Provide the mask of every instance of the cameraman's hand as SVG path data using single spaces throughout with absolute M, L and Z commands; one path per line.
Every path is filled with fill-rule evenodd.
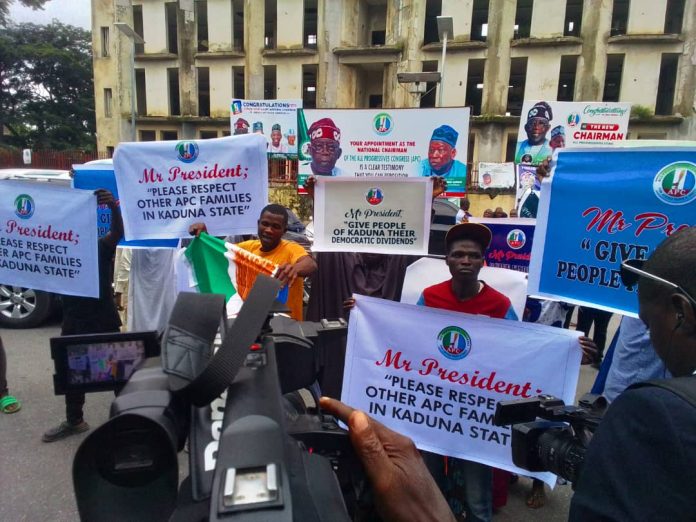
M 377 509 L 384 519 L 390 521 L 455 521 L 454 516 L 423 461 L 412 440 L 389 429 L 365 414 L 333 399 L 322 397 L 320 403 L 322 408 L 348 425 L 351 442 L 360 460 L 373 487 Z

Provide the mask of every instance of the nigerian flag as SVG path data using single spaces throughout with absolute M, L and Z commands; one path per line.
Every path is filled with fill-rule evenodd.
M 202 233 L 194 239 L 186 249 L 185 254 L 193 275 L 198 291 L 202 293 L 217 293 L 225 295 L 228 314 L 236 314 L 249 293 L 258 274 L 273 275 L 278 266 L 270 261 L 206 233 Z M 287 298 L 287 285 L 281 292 L 278 299 L 284 303 Z

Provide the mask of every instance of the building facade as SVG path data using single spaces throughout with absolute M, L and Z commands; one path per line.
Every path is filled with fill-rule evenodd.
M 513 155 L 523 99 L 630 102 L 634 105 L 628 137 L 636 139 L 696 139 L 694 94 L 696 90 L 696 2 L 682 0 L 181 0 L 92 0 L 92 15 L 98 150 L 111 152 L 120 141 L 207 138 L 229 135 L 229 106 L 232 98 L 261 99 L 303 98 L 305 107 L 348 108 L 385 107 L 434 107 L 442 88 L 442 106 L 471 106 L 472 116 L 468 163 L 510 161 Z M 426 93 L 413 93 L 413 85 L 398 83 L 397 73 L 440 71 L 442 50 L 435 19 L 438 15 L 452 16 L 454 33 L 448 42 L 443 82 L 428 84 Z M 126 24 L 146 41 L 137 45 L 113 24 Z M 135 95 L 135 126 L 131 124 L 131 101 Z

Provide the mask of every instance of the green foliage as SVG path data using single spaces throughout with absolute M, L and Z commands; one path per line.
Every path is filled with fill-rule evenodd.
M 54 20 L 50 25 L 22 24 L 10 24 L 0 32 L 0 125 L 4 125 L 10 133 L 3 138 L 6 144 L 41 149 L 93 149 L 95 145 L 95 125 L 93 80 L 90 31 L 64 24 Z
M 653 111 L 648 107 L 641 105 L 632 105 L 630 115 L 632 118 L 647 119 L 651 118 L 653 115 Z
M 0 27 L 4 26 L 8 23 L 9 8 L 13 1 L 14 0 L 0 0 Z M 19 3 L 27 7 L 30 7 L 34 9 L 42 9 L 44 4 L 49 0 L 19 0 Z

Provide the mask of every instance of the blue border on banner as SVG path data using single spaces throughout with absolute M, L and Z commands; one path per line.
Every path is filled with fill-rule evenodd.
M 530 270 L 530 293 L 635 316 L 638 310 L 636 291 L 628 291 L 621 282 L 619 270 L 622 260 L 628 258 L 647 258 L 659 243 L 681 227 L 696 225 L 696 199 L 691 199 L 696 187 L 696 149 L 677 147 L 616 148 L 564 150 L 554 155 L 552 178 L 542 184 L 541 200 Z M 676 197 L 677 204 L 661 193 L 671 164 L 686 162 L 683 187 L 675 189 L 683 194 Z
M 118 202 L 118 193 L 113 166 L 97 166 L 95 169 L 90 166 L 85 166 L 73 165 L 74 174 L 73 187 L 79 189 L 95 190 L 101 188 L 110 190 Z M 177 248 L 179 239 L 143 240 L 127 241 L 123 239 L 119 242 L 119 246 L 130 247 L 153 248 Z M 109 231 L 111 220 L 111 210 L 108 208 L 101 208 L 97 207 L 98 237 L 102 237 Z

